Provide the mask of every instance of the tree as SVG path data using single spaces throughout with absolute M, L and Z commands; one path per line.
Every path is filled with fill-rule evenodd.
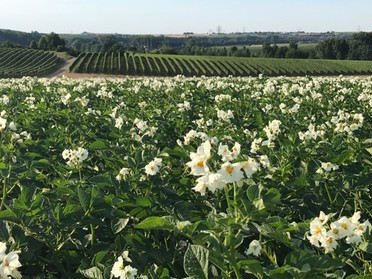
M 289 46 L 285 55 L 286 58 L 297 58 L 299 57 L 298 44 L 294 42 L 291 42 L 289 45 Z
M 48 35 L 44 35 L 39 39 L 37 48 L 39 49 L 46 50 L 50 50 L 54 51 L 59 50 L 64 50 L 66 43 L 64 42 L 66 41 L 61 38 L 60 38 L 58 34 L 52 32 L 52 33 Z
M 349 44 L 349 48 L 348 59 L 361 60 L 372 60 L 372 32 L 359 32 L 361 33 L 354 34 L 352 38 L 350 39 Z
M 317 46 L 316 48 L 317 54 L 317 56 L 322 59 L 346 59 L 348 55 L 349 51 L 349 44 L 347 40 L 343 39 L 331 39 L 320 42 Z
M 109 51 L 110 48 L 117 43 L 116 39 L 114 35 L 107 35 L 102 37 L 102 43 L 101 52 L 105 52 Z
M 33 49 L 37 49 L 38 47 L 38 43 L 34 40 L 32 40 L 29 46 L 29 47 Z
M 272 57 L 272 48 L 270 43 L 268 42 L 267 42 L 263 44 L 262 47 L 262 56 L 265 57 Z
M 38 43 L 38 47 L 36 48 L 43 50 L 48 50 L 48 48 L 49 44 L 46 36 L 42 36 L 39 40 Z

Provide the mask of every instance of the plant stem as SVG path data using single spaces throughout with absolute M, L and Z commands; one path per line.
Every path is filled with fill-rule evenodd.
M 232 211 L 231 207 L 231 203 L 229 195 L 228 187 L 226 187 L 224 188 L 226 200 L 228 208 L 228 213 L 231 213 Z
M 95 232 L 94 229 L 93 224 L 90 224 L 91 236 L 91 242 L 90 240 L 91 244 L 91 248 L 93 251 L 94 243 Z
M 8 174 L 7 176 L 3 178 L 3 188 L 2 199 L 0 205 L 0 212 L 3 209 L 8 192 L 7 187 L 7 180 L 9 179 L 11 171 L 11 165 L 9 165 Z M 12 189 L 15 187 L 10 188 Z
M 3 184 L 3 189 L 2 198 L 0 206 L 0 211 L 2 210 L 4 205 L 7 194 L 6 181 L 4 177 Z
M 332 204 L 332 199 L 328 188 L 326 184 L 325 185 L 324 183 L 327 194 L 330 204 L 331 206 Z

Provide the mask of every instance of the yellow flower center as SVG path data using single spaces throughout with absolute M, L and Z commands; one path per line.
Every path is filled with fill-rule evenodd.
M 322 233 L 321 232 L 321 227 L 320 229 L 319 227 L 315 229 L 315 233 L 318 234 Z
M 197 162 L 197 166 L 200 167 L 204 167 L 204 162 L 201 160 Z
M 9 263 L 7 259 L 5 259 L 5 267 L 9 267 Z
M 343 229 L 347 230 L 347 226 L 348 227 L 346 223 L 342 223 L 341 226 Z
M 335 228 L 332 230 L 334 234 L 338 234 L 339 230 L 336 228 Z
M 233 171 L 233 167 L 231 166 L 227 166 L 226 169 L 226 170 L 230 175 Z
M 333 241 L 333 237 L 329 237 L 327 240 L 328 243 L 332 243 Z
M 358 230 L 363 231 L 364 229 L 362 225 L 359 225 L 357 228 Z

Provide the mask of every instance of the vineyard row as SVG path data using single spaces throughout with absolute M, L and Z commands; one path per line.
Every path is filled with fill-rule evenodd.
M 120 53 L 105 52 L 107 53 L 82 53 L 70 68 L 70 71 L 76 73 L 91 73 L 114 74 L 129 75 L 152 76 L 174 76 L 178 75 L 191 76 L 256 76 L 263 74 L 270 76 L 275 76 L 286 75 L 290 76 L 299 75 L 323 75 L 356 74 L 360 75 L 367 74 L 372 74 L 372 61 L 353 61 L 305 59 L 248 58 L 224 57 L 188 56 L 166 55 Z
M 40 50 L 29 49 L 13 48 L 0 48 L 0 78 L 16 77 L 29 76 L 42 76 L 52 72 L 58 68 L 62 64 L 63 60 L 54 53 Z

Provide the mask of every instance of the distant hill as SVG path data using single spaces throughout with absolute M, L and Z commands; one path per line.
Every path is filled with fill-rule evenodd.
M 29 33 L 25 32 L 11 30 L 5 29 L 0 29 L 0 44 L 3 45 L 7 45 L 5 44 L 12 45 L 20 46 L 24 47 L 28 47 L 32 41 L 36 41 L 36 42 L 40 39 L 43 34 L 37 32 L 33 32 Z
M 186 45 L 187 41 L 194 40 L 195 43 L 201 47 L 225 46 L 240 45 L 260 45 L 264 43 L 279 44 L 295 42 L 298 43 L 317 43 L 324 40 L 335 38 L 350 38 L 354 34 L 350 32 L 327 32 L 319 33 L 298 31 L 300 32 L 252 32 L 221 34 L 214 33 L 210 34 L 195 34 L 191 32 L 186 32 L 183 34 L 175 34 L 169 35 L 165 34 L 147 35 L 109 34 L 102 34 L 89 32 L 85 32 L 81 34 L 59 34 L 61 38 L 66 39 L 66 47 L 70 48 L 76 51 L 85 51 L 87 52 L 108 51 L 107 45 L 111 47 L 114 44 L 119 44 L 129 50 L 140 50 L 145 46 L 149 49 L 157 49 L 165 45 L 174 48 L 180 48 Z M 36 32 L 29 33 L 4 29 L 0 29 L 0 45 L 15 45 L 28 47 L 32 41 L 39 41 L 43 34 Z

